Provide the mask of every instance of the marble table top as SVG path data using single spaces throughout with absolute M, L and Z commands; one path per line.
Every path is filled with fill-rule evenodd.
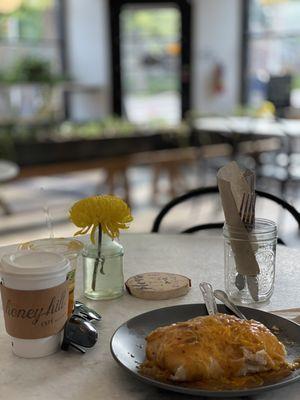
M 76 351 L 62 352 L 40 359 L 21 359 L 12 354 L 8 336 L 5 331 L 1 307 L 0 326 L 0 356 L 1 360 L 0 379 L 0 399 L 19 400 L 104 400 L 108 399 L 119 400 L 145 400 L 190 399 L 195 398 L 161 390 L 144 384 L 132 377 L 115 362 L 110 353 L 109 341 L 114 331 L 123 323 L 134 316 L 153 309 L 174 305 L 203 302 L 198 287 L 199 281 L 208 281 L 216 288 L 224 288 L 223 275 L 223 243 L 220 238 L 186 235 L 134 234 L 122 234 L 121 241 L 125 248 L 124 265 L 125 279 L 140 272 L 165 271 L 183 274 L 191 278 L 192 286 L 188 294 L 180 298 L 170 300 L 152 301 L 135 298 L 126 293 L 121 298 L 108 301 L 95 301 L 84 299 L 82 292 L 82 268 L 78 268 L 76 280 L 76 297 L 98 311 L 104 317 L 99 327 L 99 340 L 95 347 L 83 355 Z M 269 302 L 262 304 L 258 307 L 265 310 L 274 310 L 300 307 L 300 287 L 299 270 L 300 251 L 278 245 L 277 257 L 275 291 Z M 278 390 L 264 393 L 251 399 L 271 400 L 284 398 L 288 400 L 299 400 L 300 382 Z M 0 248 L 0 255 L 15 247 Z

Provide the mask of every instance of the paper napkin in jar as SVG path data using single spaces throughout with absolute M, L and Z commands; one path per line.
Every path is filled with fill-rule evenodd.
M 233 161 L 223 167 L 218 171 L 217 180 L 223 208 L 225 219 L 227 226 L 232 250 L 234 255 L 237 273 L 246 278 L 250 292 L 254 300 L 257 300 L 258 290 L 257 276 L 260 272 L 258 263 L 255 257 L 255 252 L 249 240 L 249 232 L 245 224 L 240 215 L 241 206 L 244 197 L 254 192 L 254 188 L 255 176 L 253 171 L 240 169 L 237 163 Z M 233 232 L 238 232 L 238 236 L 239 240 L 233 240 Z

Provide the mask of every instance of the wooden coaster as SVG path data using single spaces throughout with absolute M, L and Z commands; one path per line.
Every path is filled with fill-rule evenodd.
M 128 279 L 125 284 L 127 289 L 130 294 L 136 297 L 144 299 L 155 300 L 162 300 L 174 298 L 182 296 L 186 294 L 191 286 L 191 282 L 189 278 L 181 275 L 171 273 L 155 272 L 148 273 L 144 273 L 136 275 Z

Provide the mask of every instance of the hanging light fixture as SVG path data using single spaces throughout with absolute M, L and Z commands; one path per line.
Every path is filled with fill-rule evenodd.
M 0 14 L 6 14 L 11 13 L 15 11 L 21 6 L 22 2 L 22 0 L 0 0 Z

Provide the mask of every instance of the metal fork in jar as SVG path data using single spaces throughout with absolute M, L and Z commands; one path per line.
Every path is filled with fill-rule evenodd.
M 244 192 L 243 195 L 242 200 L 239 211 L 240 218 L 245 225 L 246 229 L 250 232 L 253 227 L 255 218 L 255 209 L 256 195 L 254 191 L 252 192 Z M 236 276 L 235 283 L 236 287 L 240 290 L 244 290 L 246 280 L 244 275 L 238 273 Z M 252 286 L 252 289 L 250 289 L 254 296 L 256 297 L 256 282 L 253 282 L 252 276 L 246 279 L 250 282 L 250 286 Z

